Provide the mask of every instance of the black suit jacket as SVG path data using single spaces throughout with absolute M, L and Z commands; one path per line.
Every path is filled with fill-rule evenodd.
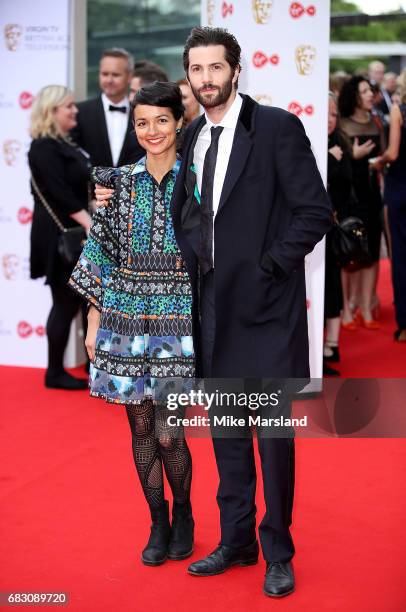
M 112 167 L 113 163 L 107 129 L 104 110 L 101 95 L 96 98 L 91 99 L 78 104 L 77 126 L 72 132 L 72 136 L 75 141 L 80 146 L 89 153 L 91 160 L 93 166 L 103 166 Z M 139 145 L 131 123 L 131 118 L 129 118 L 128 128 L 117 165 L 118 166 L 126 165 L 138 161 L 146 152 Z
M 262 106 L 247 96 L 243 96 L 243 101 L 217 214 L 214 220 L 216 337 L 213 352 L 212 377 L 308 378 L 309 374 L 309 358 L 304 259 L 330 228 L 332 221 L 331 206 L 301 121 L 296 116 L 281 109 Z M 191 201 L 189 173 L 193 142 L 204 118 L 200 117 L 193 122 L 186 133 L 183 148 L 183 159 L 172 201 L 176 236 L 190 275 L 196 301 L 198 293 L 199 216 L 197 201 Z M 195 311 L 195 337 L 199 338 L 199 320 L 196 306 Z M 279 273 L 274 274 L 274 263 Z

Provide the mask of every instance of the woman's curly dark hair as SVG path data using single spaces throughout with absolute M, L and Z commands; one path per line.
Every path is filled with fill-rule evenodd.
M 363 82 L 370 84 L 369 79 L 361 75 L 351 76 L 351 78 L 343 84 L 338 100 L 338 108 L 341 117 L 350 117 L 354 112 L 359 103 L 359 85 Z

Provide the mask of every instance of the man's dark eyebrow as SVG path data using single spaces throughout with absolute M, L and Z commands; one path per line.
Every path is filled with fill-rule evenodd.
M 213 62 L 208 65 L 211 66 L 217 65 L 219 64 L 224 65 L 224 61 L 222 60 L 218 60 L 220 61 Z M 197 63 L 193 63 L 189 66 L 191 67 L 195 67 L 196 66 L 200 67 L 202 65 Z

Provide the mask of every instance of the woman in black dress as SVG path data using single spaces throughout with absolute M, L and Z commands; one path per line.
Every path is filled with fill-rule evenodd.
M 354 76 L 343 85 L 339 98 L 340 128 L 351 141 L 353 161 L 352 165 L 354 190 L 359 206 L 357 215 L 364 221 L 368 236 L 369 261 L 358 271 L 348 273 L 352 278 L 350 282 L 350 297 L 354 299 L 355 288 L 358 284 L 358 293 L 357 300 L 359 308 L 359 315 L 358 319 L 364 327 L 371 330 L 378 329 L 379 325 L 373 316 L 375 297 L 379 266 L 380 248 L 382 229 L 382 201 L 379 180 L 379 173 L 370 162 L 380 154 L 384 148 L 384 137 L 383 128 L 378 118 L 372 115 L 373 93 L 367 78 L 360 76 Z M 354 329 L 355 325 L 348 302 L 344 300 L 343 325 L 349 329 Z
M 31 174 L 39 190 L 64 227 L 83 226 L 88 232 L 91 222 L 88 210 L 88 188 L 90 173 L 89 156 L 68 139 L 68 133 L 76 124 L 77 107 L 69 90 L 62 86 L 53 85 L 42 88 L 34 102 L 31 117 L 30 132 L 33 139 L 28 155 Z M 58 388 L 72 390 L 87 389 L 87 381 L 73 377 L 63 368 L 63 358 L 69 335 L 71 323 L 82 305 L 82 299 L 66 285 L 73 267 L 64 263 L 56 250 L 60 231 L 33 187 L 34 211 L 31 235 L 31 251 L 30 256 L 31 278 L 45 277 L 45 282 L 50 286 L 53 304 L 47 321 L 48 353 L 48 365 L 45 378 L 45 385 L 49 388 Z
M 352 173 L 350 144 L 337 128 L 338 112 L 336 96 L 330 91 L 329 96 L 328 129 L 328 163 L 327 188 L 337 221 L 339 222 L 353 213 L 354 200 L 352 196 Z M 343 307 L 343 296 L 341 280 L 341 268 L 334 255 L 331 244 L 334 228 L 326 236 L 325 289 L 325 317 L 326 325 L 323 355 L 323 374 L 328 375 L 339 375 L 339 372 L 330 366 L 328 362 L 336 362 L 340 361 L 339 348 L 339 339 L 341 319 L 341 311 Z

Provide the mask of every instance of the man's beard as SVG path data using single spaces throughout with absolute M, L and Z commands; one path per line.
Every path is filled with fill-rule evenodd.
M 213 90 L 212 92 L 206 92 L 212 97 L 206 98 L 204 93 L 200 93 L 206 86 L 201 87 L 200 90 L 195 89 L 190 83 L 190 85 L 193 93 L 198 102 L 205 108 L 213 108 L 225 104 L 229 99 L 233 89 L 232 76 L 222 87 L 212 86 Z

